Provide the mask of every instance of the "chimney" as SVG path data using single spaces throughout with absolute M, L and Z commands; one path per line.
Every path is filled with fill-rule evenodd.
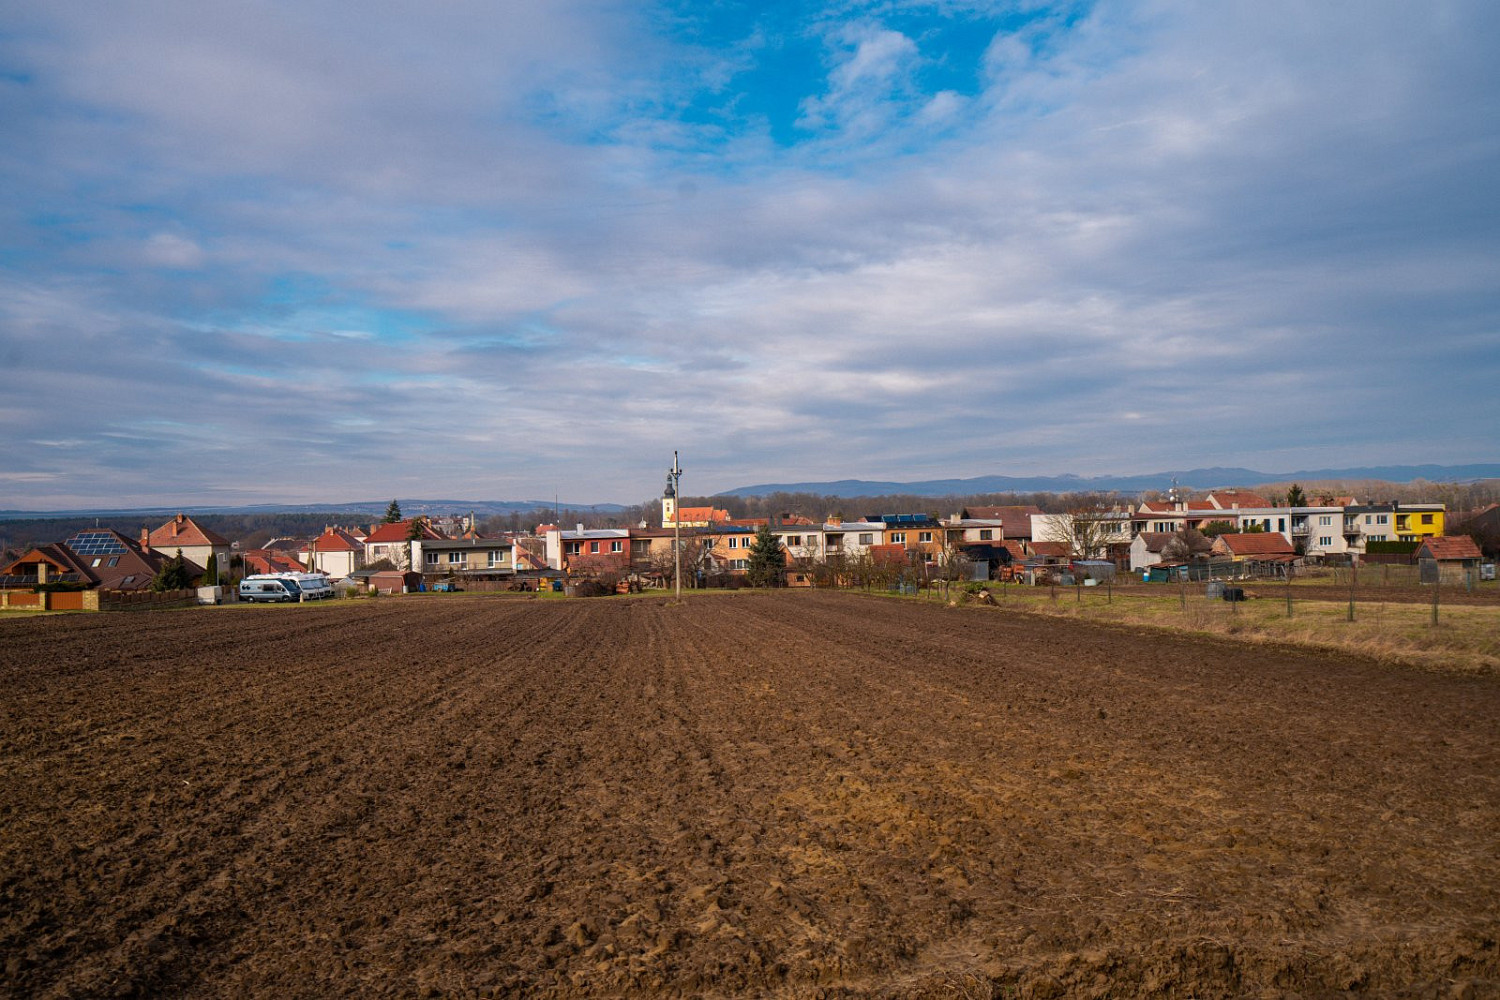
M 48 583 L 48 575 L 49 565 L 44 559 L 37 564 L 37 582 L 38 586 Z
M 576 525 L 576 532 L 581 535 L 584 531 L 584 525 L 579 521 Z
M 836 513 L 829 516 L 828 523 L 832 525 L 842 525 L 842 516 L 840 513 Z
M 150 537 L 150 532 L 148 526 L 142 525 L 140 532 L 140 546 L 143 551 L 147 553 L 151 552 Z

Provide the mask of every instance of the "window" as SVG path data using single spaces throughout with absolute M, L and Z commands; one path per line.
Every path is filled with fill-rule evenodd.
M 448 563 L 462 565 L 465 561 L 465 554 L 460 551 L 453 551 L 448 553 Z
M 1321 547 L 1331 547 L 1332 543 L 1332 538 L 1328 536 L 1323 536 L 1318 540 Z
M 430 564 L 437 564 L 439 557 L 439 553 L 432 551 L 426 552 L 425 561 Z
M 1284 532 L 1286 529 L 1286 518 L 1278 518 L 1278 530 Z
M 892 544 L 904 544 L 906 540 L 905 532 L 892 532 L 890 536 L 890 540 Z
M 867 546 L 873 544 L 873 533 L 860 533 L 858 537 L 859 543 L 861 545 Z
M 1423 514 L 1421 517 L 1421 523 L 1424 525 L 1432 525 L 1434 522 L 1434 516 L 1431 514 Z
M 611 541 L 610 551 L 613 553 L 619 553 L 623 552 L 623 542 L 619 540 Z
M 1388 515 L 1384 514 L 1381 514 L 1376 516 L 1376 523 L 1380 525 L 1384 525 L 1388 524 Z
M 565 553 L 568 555 L 577 555 L 581 554 L 581 542 L 567 542 L 565 545 Z
M 1332 518 L 1331 515 L 1323 515 L 1325 516 L 1320 516 L 1319 521 L 1320 526 L 1331 526 L 1332 522 Z
M 738 548 L 738 543 L 739 539 L 736 537 L 730 537 L 728 540 L 728 548 L 733 549 Z
M 931 543 L 933 539 L 933 533 L 930 531 L 923 531 L 919 533 L 919 543 Z
M 747 569 L 747 560 L 743 559 L 735 559 L 730 561 L 730 566 L 731 570 L 738 570 L 742 571 Z
M 802 536 L 798 535 L 793 535 L 787 537 L 787 546 L 802 546 Z
M 492 550 L 488 552 L 488 566 L 493 567 L 503 565 L 505 561 L 505 551 Z
M 600 544 L 598 541 L 590 542 L 590 554 L 599 554 L 600 550 Z
M 103 556 L 99 557 L 95 557 L 90 565 L 95 568 L 100 566 L 103 560 Z
M 982 541 L 988 541 L 993 539 L 993 529 L 980 529 L 978 537 Z

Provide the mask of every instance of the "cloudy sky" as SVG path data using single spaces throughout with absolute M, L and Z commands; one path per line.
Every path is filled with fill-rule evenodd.
M 1280 470 L 1385 463 L 1494 461 L 1500 431 L 1500 5 L 1491 0 L 1064 3 L 970 0 L 368 3 L 0 0 L 0 508 L 55 509 L 92 504 L 318 502 L 393 496 L 638 502 L 656 494 L 677 448 L 690 494 L 767 481 L 1142 472 L 1213 464 Z

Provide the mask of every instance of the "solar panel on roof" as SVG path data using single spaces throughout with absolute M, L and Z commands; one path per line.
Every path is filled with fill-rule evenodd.
M 97 531 L 86 531 L 76 535 L 66 543 L 78 555 L 101 555 L 123 553 L 126 549 L 116 536 L 109 532 Z

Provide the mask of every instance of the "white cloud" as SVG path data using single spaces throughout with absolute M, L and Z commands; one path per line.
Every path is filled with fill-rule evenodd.
M 169 268 L 192 269 L 200 267 L 205 262 L 205 254 L 201 247 L 189 239 L 170 233 L 155 233 L 147 239 L 143 248 L 142 255 L 145 261 L 154 266 Z
M 1032 471 L 1139 471 L 1186 461 L 1234 464 L 1323 425 L 1347 435 L 1307 461 L 1330 465 L 1393 445 L 1383 431 L 1352 428 L 1348 412 L 1398 412 L 1424 378 L 1448 385 L 1407 461 L 1464 459 L 1486 453 L 1500 429 L 1488 400 L 1500 360 L 1492 263 L 1499 251 L 1492 178 L 1500 150 L 1495 14 L 1476 2 L 1425 13 L 1378 2 L 1361 8 L 1096 4 L 995 38 L 979 95 L 921 92 L 922 38 L 868 20 L 824 24 L 829 59 L 803 107 L 809 140 L 781 148 L 762 134 L 711 143 L 712 128 L 681 118 L 673 40 L 650 36 L 628 6 L 453 6 L 419 15 L 379 6 L 355 24 L 335 5 L 203 10 L 144 0 L 83 12 L 31 3 L 0 52 L 35 82 L 0 87 L 12 141 L 0 153 L 0 356 L 15 397 L 0 418 L 11 476 L 60 476 L 56 496 L 152 489 L 146 466 L 171 469 L 168 489 L 257 485 L 291 500 L 386 492 L 398 467 L 438 491 L 640 499 L 681 445 L 703 490 L 753 480 Z M 153 424 L 249 397 L 267 414 L 253 426 L 204 419 L 205 435 Z M 1299 405 L 1267 408 L 1268 385 L 1292 385 Z M 1140 435 L 1182 414 L 1192 435 Z M 394 437 L 374 413 L 400 413 L 408 433 Z M 737 68 L 758 52 L 750 45 L 725 56 Z M 37 418 L 55 397 L 74 404 Z

